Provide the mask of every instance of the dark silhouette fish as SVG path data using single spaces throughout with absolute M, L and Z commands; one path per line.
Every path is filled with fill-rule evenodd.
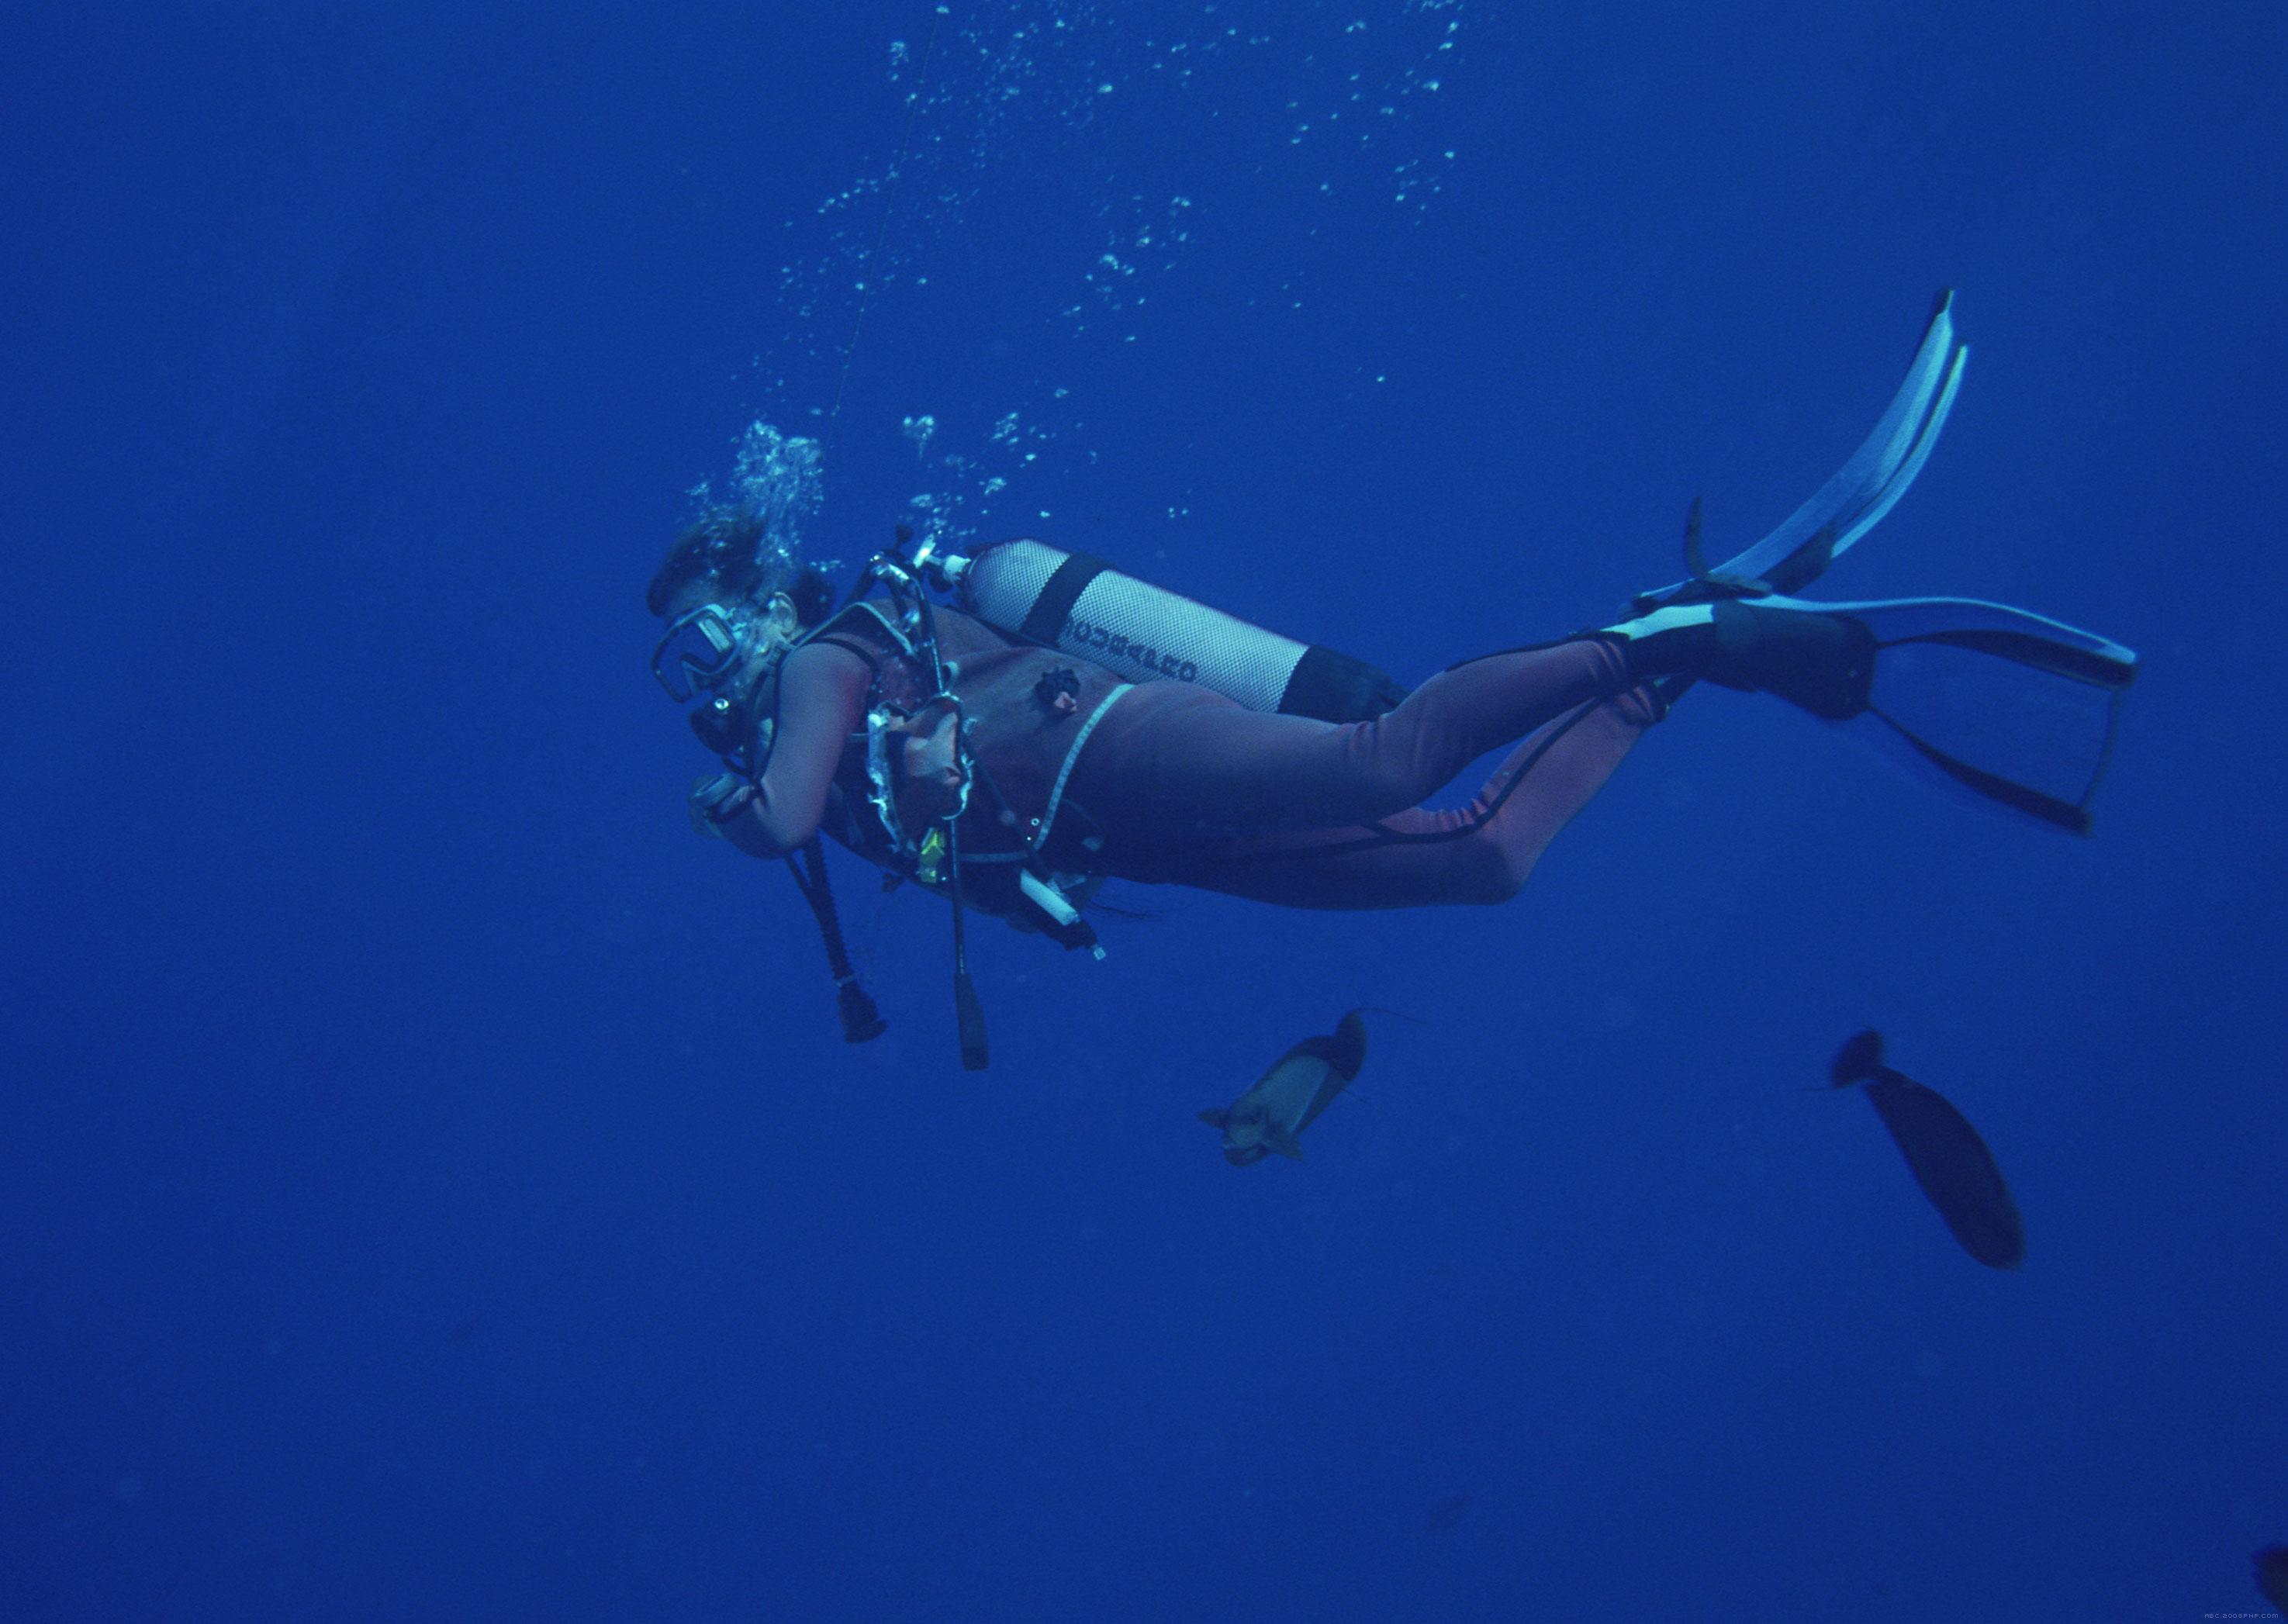
M 1299 1135 L 1356 1076 L 1364 1058 L 1365 1037 L 1361 1010 L 1346 1013 L 1331 1036 L 1312 1036 L 1293 1046 L 1229 1108 L 1200 1111 L 1199 1120 L 1222 1131 L 1224 1154 L 1234 1166 L 1250 1165 L 1274 1153 L 1300 1161 Z
M 2257 1552 L 2254 1558 L 2256 1583 L 2261 1594 L 2279 1612 L 2288 1615 L 2288 1546 L 2271 1546 Z
M 1865 1029 L 1845 1042 L 1830 1067 L 1832 1086 L 1839 1089 L 1860 1083 L 1905 1159 L 1914 1178 L 1964 1250 L 1978 1262 L 1998 1270 L 2015 1267 L 2023 1258 L 2022 1223 L 1997 1162 L 1974 1129 L 1945 1097 L 1883 1064 L 1883 1043 L 1879 1033 Z

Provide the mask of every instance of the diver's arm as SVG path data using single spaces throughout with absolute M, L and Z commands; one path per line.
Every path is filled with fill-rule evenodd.
M 798 848 L 818 830 L 846 739 L 862 726 L 871 672 L 857 655 L 833 644 L 812 644 L 789 655 L 780 670 L 775 725 L 766 768 L 757 785 L 725 798 L 705 815 L 713 830 L 751 856 L 777 857 Z

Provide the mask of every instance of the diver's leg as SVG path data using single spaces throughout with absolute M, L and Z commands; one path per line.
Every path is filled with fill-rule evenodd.
M 1229 836 L 1335 828 L 1394 815 L 1426 798 L 1469 763 L 1584 704 L 1619 697 L 1654 674 L 1623 637 L 1594 636 L 1475 659 L 1431 677 L 1390 713 L 1371 721 L 1345 725 L 1248 711 L 1226 699 L 1187 685 L 1146 684 L 1113 706 L 1081 754 L 1069 790 L 1118 847 L 1142 851 Z
M 1595 794 L 1659 712 L 1657 701 L 1641 688 L 1612 700 L 1587 701 L 1533 733 L 1507 757 L 1468 809 L 1448 812 L 1410 810 L 1366 826 L 1187 844 L 1123 868 L 1126 877 L 1154 883 L 1179 883 L 1284 906 L 1323 909 L 1364 909 L 1502 902 L 1515 894 L 1552 839 Z

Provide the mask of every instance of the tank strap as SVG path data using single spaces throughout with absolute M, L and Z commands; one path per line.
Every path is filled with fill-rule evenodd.
M 872 666 L 879 664 L 880 651 L 863 649 L 864 638 L 846 623 L 854 617 L 870 621 L 892 644 L 897 653 L 910 657 L 918 652 L 914 639 L 895 617 L 870 600 L 854 598 L 796 642 L 796 648 L 814 641 L 830 641 L 858 653 Z
M 867 665 L 870 673 L 878 676 L 881 661 L 879 654 L 856 638 L 842 634 L 826 633 L 805 639 L 806 645 L 815 644 L 836 647 L 853 654 Z
M 1106 560 L 1091 554 L 1076 552 L 1069 554 L 1052 573 L 1019 630 L 1019 634 L 1030 641 L 1055 647 L 1079 598 L 1098 576 L 1112 567 Z
M 1122 683 L 1112 689 L 1097 706 L 1076 734 L 1050 790 L 1040 820 L 1028 846 L 1030 853 L 1037 856 L 1046 845 L 1063 800 L 1065 791 L 1082 749 L 1103 717 L 1121 697 L 1133 689 L 1133 684 Z
M 836 986 L 838 1007 L 846 1043 L 869 1042 L 886 1030 L 886 1023 L 858 979 L 846 951 L 832 896 L 820 837 L 815 835 L 800 848 L 802 864 L 798 866 L 793 854 L 786 857 L 789 872 L 814 913 Z

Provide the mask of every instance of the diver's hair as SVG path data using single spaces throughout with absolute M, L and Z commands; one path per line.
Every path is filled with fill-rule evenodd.
M 835 593 L 831 582 L 818 566 L 805 563 L 799 566 L 794 580 L 783 588 L 793 603 L 799 625 L 807 628 L 822 623 L 833 609 Z
M 677 594 L 694 581 L 711 579 L 719 596 L 732 601 L 759 603 L 775 592 L 785 592 L 793 602 L 799 623 L 807 628 L 822 621 L 832 606 L 833 589 L 826 574 L 815 566 L 798 562 L 784 549 L 767 539 L 763 517 L 745 508 L 722 504 L 710 509 L 678 535 L 647 587 L 645 604 L 654 616 L 663 616 Z

